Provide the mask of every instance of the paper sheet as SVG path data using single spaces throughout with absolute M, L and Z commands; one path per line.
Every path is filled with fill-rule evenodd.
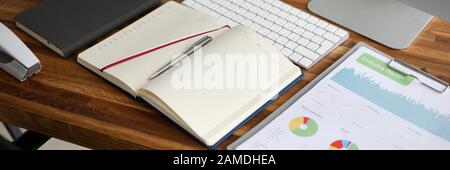
M 245 150 L 262 149 L 339 150 L 408 149 L 450 149 L 450 89 L 441 94 L 421 84 L 414 78 L 406 76 L 387 67 L 387 63 L 390 59 L 365 47 L 361 47 L 308 92 L 275 119 L 250 138 L 236 148 Z

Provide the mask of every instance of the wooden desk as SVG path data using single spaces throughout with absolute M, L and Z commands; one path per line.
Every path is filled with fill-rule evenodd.
M 155 109 L 135 101 L 121 91 L 77 64 L 75 55 L 69 59 L 63 59 L 53 52 L 17 28 L 12 20 L 15 15 L 37 4 L 41 0 L 0 0 L 0 21 L 4 23 L 16 33 L 28 45 L 41 61 L 44 69 L 37 75 L 22 84 L 3 71 L 0 71 L 0 121 L 9 123 L 94 149 L 205 149 L 183 132 L 172 125 Z M 222 149 L 248 131 L 280 106 L 328 67 L 358 42 L 363 41 L 391 55 L 404 60 L 418 67 L 425 67 L 429 72 L 450 83 L 450 23 L 435 17 L 411 48 L 404 50 L 393 50 L 365 38 L 355 33 L 351 33 L 350 39 L 310 70 L 305 71 L 306 77 L 298 84 L 268 107 L 258 116 L 238 131 L 220 147 Z M 291 4 L 302 9 L 306 9 L 307 0 L 286 0 Z

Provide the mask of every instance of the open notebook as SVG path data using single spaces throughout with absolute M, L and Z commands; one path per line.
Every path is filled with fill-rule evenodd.
M 239 26 L 229 29 L 222 26 L 227 25 L 227 21 L 223 21 L 196 11 L 175 2 L 168 2 L 156 10 L 79 55 L 78 62 L 85 67 L 116 85 L 133 96 L 144 100 L 159 110 L 165 115 L 208 147 L 214 147 L 219 144 L 238 127 L 248 120 L 276 96 L 301 79 L 303 74 L 300 69 L 293 64 L 272 47 L 270 43 L 258 34 L 244 27 Z M 257 86 L 265 88 L 209 88 L 191 86 L 197 81 L 195 76 L 204 75 L 218 69 L 223 71 L 229 76 L 247 75 L 251 77 L 270 75 L 272 81 L 265 81 L 265 84 Z M 204 35 L 212 36 L 214 40 L 201 49 L 203 55 L 197 58 L 197 54 L 190 56 L 180 64 L 170 69 L 151 81 L 150 76 L 172 60 L 174 56 L 181 54 L 193 44 L 205 36 L 200 36 L 180 42 L 127 61 L 106 69 L 106 66 L 152 48 L 193 35 L 218 28 L 223 28 Z M 188 61 L 195 61 L 202 57 L 212 57 L 219 61 L 228 61 L 230 54 L 241 54 L 238 61 L 251 61 L 251 54 L 259 55 L 258 61 L 271 61 L 272 67 L 259 67 L 257 73 L 248 68 L 242 69 L 226 69 L 222 66 L 197 64 Z M 183 81 L 176 78 L 188 69 L 201 74 L 194 74 L 193 81 Z M 225 80 L 224 84 L 231 83 L 226 80 L 248 81 L 230 78 Z

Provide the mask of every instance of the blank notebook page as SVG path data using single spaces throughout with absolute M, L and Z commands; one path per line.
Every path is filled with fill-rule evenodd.
M 298 77 L 294 72 L 299 70 L 288 60 L 282 56 L 278 55 L 279 61 L 279 67 L 262 67 L 256 72 L 237 72 L 237 69 L 231 70 L 224 70 L 228 74 L 235 75 L 242 74 L 251 77 L 256 77 L 262 75 L 269 75 L 272 71 L 280 74 L 274 76 L 273 80 L 280 80 L 286 82 L 269 82 L 264 86 L 268 87 L 277 86 L 272 91 L 264 93 L 265 89 L 259 88 L 251 89 L 247 88 L 242 90 L 238 89 L 178 89 L 179 85 L 173 84 L 172 78 L 177 76 L 178 72 L 182 72 L 183 66 L 171 69 L 148 83 L 145 89 L 157 96 L 176 112 L 176 114 L 200 136 L 215 137 L 222 137 L 224 132 L 229 132 L 233 127 L 237 126 L 236 123 L 241 122 L 247 117 L 277 94 L 281 90 Z M 209 44 L 202 49 L 205 58 L 209 54 L 215 54 L 220 57 L 220 61 L 226 61 L 227 54 L 244 54 L 243 57 L 249 54 L 257 55 L 262 54 L 279 54 L 267 41 L 254 32 L 244 27 L 238 26 L 220 35 Z M 210 71 L 204 67 L 202 74 Z M 183 86 L 188 87 L 190 83 L 186 82 Z M 266 55 L 266 57 L 274 57 L 272 56 Z M 275 61 L 270 59 L 266 61 Z M 258 84 L 262 87 L 265 85 Z M 222 130 L 223 132 L 217 133 Z

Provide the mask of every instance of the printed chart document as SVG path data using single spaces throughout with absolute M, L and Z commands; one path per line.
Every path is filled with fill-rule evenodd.
M 391 59 L 367 47 L 363 46 L 357 49 L 342 63 L 332 71 L 298 100 L 272 121 L 235 148 L 247 150 L 262 149 L 335 150 L 365 150 L 386 149 L 390 150 L 417 149 L 421 150 L 436 149 L 450 150 L 450 90 L 440 93 L 422 84 L 416 79 L 393 70 L 387 64 Z

